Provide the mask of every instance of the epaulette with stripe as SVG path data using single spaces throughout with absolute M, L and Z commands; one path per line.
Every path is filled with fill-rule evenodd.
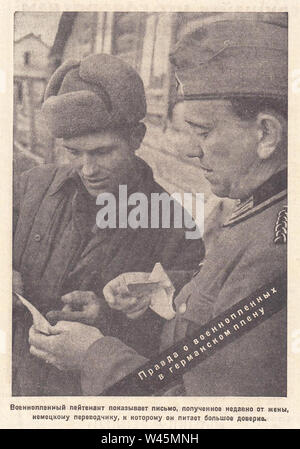
M 238 200 L 236 205 L 230 217 L 223 225 L 223 227 L 233 226 L 261 212 L 276 203 L 287 197 L 287 172 L 284 170 L 274 175 L 254 192 L 250 197 L 243 201 Z M 281 235 L 286 235 L 287 223 L 287 205 L 285 208 L 279 212 L 277 221 L 275 226 L 277 234 L 275 236 L 274 242 L 276 243 L 283 242 L 285 238 Z

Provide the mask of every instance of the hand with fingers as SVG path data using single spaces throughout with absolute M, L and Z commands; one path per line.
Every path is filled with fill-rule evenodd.
M 145 291 L 141 293 L 131 293 L 127 286 L 124 276 L 132 273 L 126 273 L 118 276 L 114 279 L 107 283 L 103 290 L 103 294 L 105 299 L 111 308 L 117 310 L 124 312 L 129 319 L 136 319 L 143 315 L 148 308 L 151 302 L 149 295 Z M 146 281 L 149 277 L 149 273 L 134 273 L 135 276 L 138 276 L 140 281 Z
M 51 335 L 46 335 L 39 332 L 32 326 L 29 331 L 30 353 L 35 356 L 56 367 L 61 370 L 81 370 L 85 355 L 89 347 L 96 341 L 103 336 L 99 330 L 93 327 L 80 323 L 65 321 L 59 321 L 56 325 L 51 328 Z
M 94 324 L 98 316 L 100 308 L 100 301 L 94 292 L 90 291 L 74 291 L 65 295 L 61 299 L 64 304 L 65 304 L 62 310 L 55 310 L 48 312 L 46 316 L 50 323 L 54 324 L 58 321 L 64 320 L 65 321 L 75 321 L 90 325 Z

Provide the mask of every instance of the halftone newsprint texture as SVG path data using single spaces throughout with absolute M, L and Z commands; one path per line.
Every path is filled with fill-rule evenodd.
M 278 1 L 174 2 L 170 6 L 161 2 L 84 2 L 74 1 L 50 2 L 9 1 L 0 8 L 2 29 L 0 78 L 2 147 L 1 182 L 2 235 L 0 344 L 1 376 L 0 398 L 1 412 L 0 428 L 26 428 L 297 428 L 300 422 L 299 395 L 300 354 L 298 225 L 299 215 L 299 131 L 300 67 L 299 4 L 293 0 Z

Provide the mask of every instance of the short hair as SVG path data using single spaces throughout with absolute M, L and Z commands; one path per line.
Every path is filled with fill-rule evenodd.
M 279 98 L 263 97 L 231 97 L 227 99 L 230 101 L 233 112 L 242 120 L 254 120 L 260 112 L 270 111 L 280 115 L 287 120 L 288 112 L 288 103 L 286 97 Z

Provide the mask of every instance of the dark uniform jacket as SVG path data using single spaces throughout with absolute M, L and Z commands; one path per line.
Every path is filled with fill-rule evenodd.
M 177 270 L 196 268 L 204 253 L 202 240 L 185 240 L 184 229 L 100 229 L 95 226 L 98 207 L 83 187 L 79 177 L 69 166 L 59 167 L 51 165 L 34 168 L 22 176 L 20 192 L 21 197 L 18 220 L 14 240 L 14 257 L 13 268 L 21 273 L 24 285 L 24 296 L 28 299 L 44 314 L 51 310 L 58 310 L 62 308 L 61 296 L 74 290 L 93 291 L 100 297 L 101 310 L 96 324 L 104 334 L 119 338 L 142 354 L 148 357 L 158 349 L 160 332 L 163 322 L 161 318 L 150 310 L 140 319 L 134 321 L 127 319 L 123 313 L 111 310 L 101 295 L 105 284 L 123 272 L 137 271 L 150 272 L 156 262 L 161 262 L 165 267 Z M 26 310 L 14 312 L 13 375 L 13 395 L 72 395 L 81 394 L 80 383 L 78 373 L 65 373 L 47 365 L 41 360 L 29 354 L 28 331 L 33 319 Z M 151 169 L 142 161 L 138 160 L 140 172 L 139 182 L 133 189 L 137 192 L 143 192 L 149 199 L 152 192 L 162 193 L 163 189 L 154 181 Z
M 274 176 L 263 185 L 246 201 L 238 205 L 231 217 L 220 229 L 216 231 L 199 273 L 186 284 L 175 299 L 176 315 L 174 319 L 166 322 L 161 336 L 161 350 L 165 350 L 176 342 L 196 332 L 201 326 L 286 272 L 286 244 L 287 220 L 286 173 L 282 172 Z M 283 309 L 236 340 L 215 353 L 184 375 L 182 383 L 168 391 L 167 395 L 212 396 L 286 396 L 286 309 Z M 82 373 L 82 385 L 84 394 L 91 395 L 101 394 L 109 387 L 146 362 L 145 358 L 115 338 L 103 337 L 94 343 L 87 352 Z

